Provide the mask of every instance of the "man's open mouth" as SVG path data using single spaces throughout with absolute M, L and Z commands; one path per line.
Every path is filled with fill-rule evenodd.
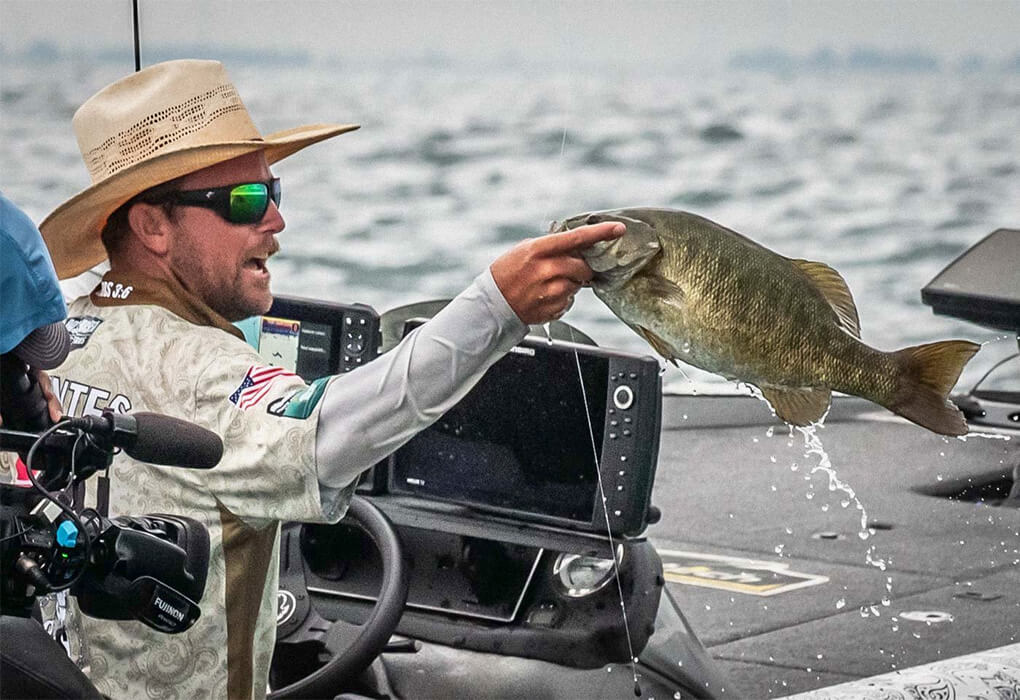
M 252 257 L 245 263 L 245 267 L 260 272 L 267 272 L 267 265 L 268 257 Z

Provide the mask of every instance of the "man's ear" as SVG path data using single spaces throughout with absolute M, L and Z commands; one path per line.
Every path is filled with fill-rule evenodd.
M 142 245 L 152 253 L 161 257 L 168 253 L 170 245 L 170 239 L 171 221 L 165 209 L 159 204 L 153 204 L 138 202 L 132 206 L 128 213 L 128 223 L 133 233 Z

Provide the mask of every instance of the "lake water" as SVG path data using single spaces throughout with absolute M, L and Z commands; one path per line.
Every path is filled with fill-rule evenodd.
M 284 183 L 282 251 L 272 266 L 275 292 L 372 305 L 380 312 L 409 302 L 453 296 L 495 257 L 519 239 L 544 233 L 552 220 L 591 210 L 641 205 L 674 207 L 700 213 L 787 256 L 824 261 L 843 273 L 858 303 L 864 341 L 884 350 L 952 336 L 987 342 L 1000 333 L 933 314 L 920 300 L 920 289 L 961 252 L 997 228 L 1020 225 L 1020 74 L 1000 71 L 909 74 L 862 72 L 774 75 L 724 70 L 698 75 L 653 71 L 453 66 L 436 63 L 425 65 L 387 64 L 274 66 L 247 64 L 227 66 L 263 133 L 311 122 L 359 122 L 363 129 L 311 148 L 275 166 Z M 125 72 L 123 64 L 86 58 L 37 64 L 4 59 L 0 110 L 0 187 L 37 221 L 88 183 L 71 130 L 71 115 L 84 98 Z M 602 345 L 646 354 L 651 350 L 586 290 L 566 318 Z M 990 365 L 979 357 L 960 382 L 972 381 Z M 671 367 L 667 382 L 681 379 Z

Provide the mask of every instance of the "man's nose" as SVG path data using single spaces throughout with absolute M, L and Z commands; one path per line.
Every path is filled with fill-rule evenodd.
M 275 202 L 270 201 L 269 205 L 263 218 L 259 225 L 260 230 L 270 233 L 276 234 L 284 230 L 286 224 L 284 219 Z

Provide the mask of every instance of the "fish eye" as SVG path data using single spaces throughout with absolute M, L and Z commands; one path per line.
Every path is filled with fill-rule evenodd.
M 601 220 L 599 216 L 594 214 L 590 214 L 586 219 L 585 223 L 589 225 L 600 223 Z

